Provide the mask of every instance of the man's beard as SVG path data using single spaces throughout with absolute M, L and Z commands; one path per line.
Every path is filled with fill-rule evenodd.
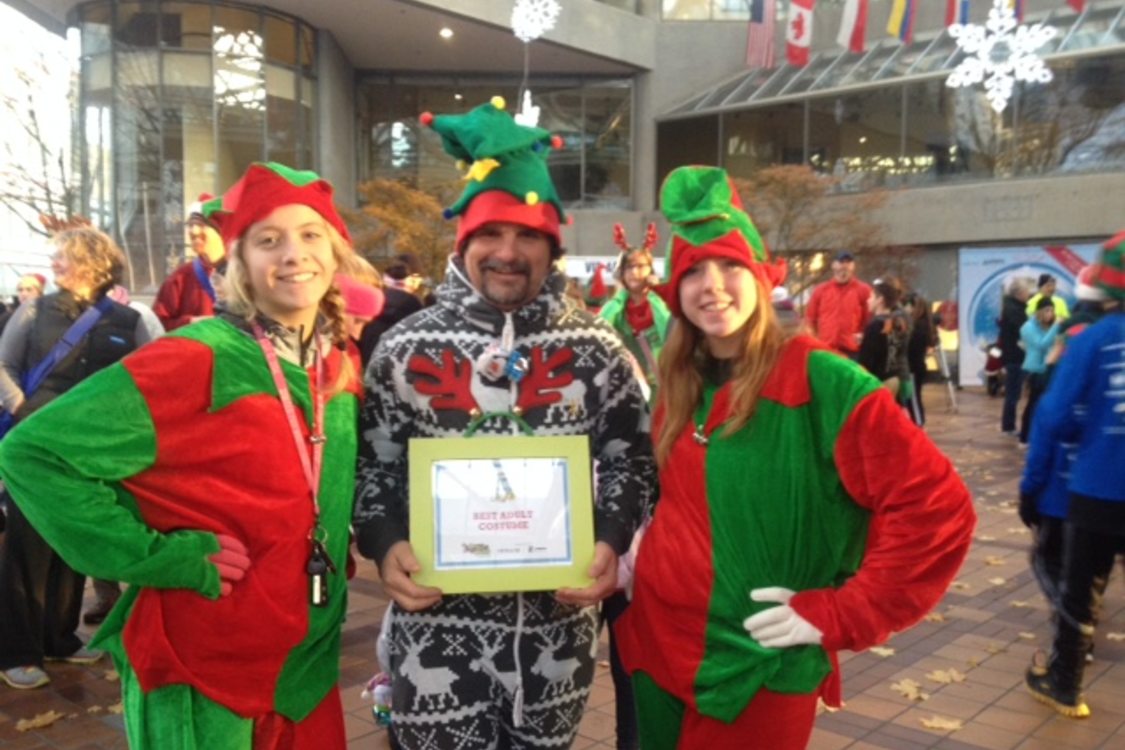
M 530 287 L 530 265 L 525 262 L 518 262 L 504 263 L 497 261 L 485 261 L 480 266 L 482 288 L 480 292 L 485 299 L 494 304 L 505 306 L 517 305 L 529 301 L 529 297 L 533 296 Z M 490 277 L 490 272 L 522 274 L 523 283 L 508 284 L 495 281 Z

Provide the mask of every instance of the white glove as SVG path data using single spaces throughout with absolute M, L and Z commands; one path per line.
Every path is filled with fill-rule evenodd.
M 743 624 L 753 639 L 757 641 L 761 646 L 769 648 L 782 648 L 791 646 L 822 643 L 823 633 L 793 610 L 788 604 L 795 592 L 781 587 L 769 587 L 751 590 L 750 595 L 752 600 L 760 602 L 777 602 L 780 606 L 773 607 L 746 618 Z

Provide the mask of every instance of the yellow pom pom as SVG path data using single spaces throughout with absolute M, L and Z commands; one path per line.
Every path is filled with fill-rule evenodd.
M 506 107 L 506 103 L 505 99 L 501 96 L 495 96 L 490 99 L 492 105 L 499 110 L 504 110 Z
M 539 195 L 534 191 L 528 191 L 525 196 L 525 201 L 527 205 L 532 206 L 536 205 L 539 201 Z

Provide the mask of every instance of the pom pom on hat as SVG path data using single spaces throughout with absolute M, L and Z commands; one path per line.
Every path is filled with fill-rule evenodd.
M 1092 284 L 1111 298 L 1121 302 L 1125 302 L 1125 230 L 1106 241 L 1092 270 Z
M 345 301 L 345 314 L 364 320 L 371 320 L 375 318 L 382 312 L 385 302 L 385 295 L 381 290 L 367 284 L 362 283 L 344 274 L 336 274 L 334 281 Z
M 1100 302 L 1104 301 L 1108 298 L 1104 290 L 1094 286 L 1094 279 L 1095 265 L 1086 265 L 1079 273 L 1076 279 L 1075 295 L 1077 299 L 1093 302 Z

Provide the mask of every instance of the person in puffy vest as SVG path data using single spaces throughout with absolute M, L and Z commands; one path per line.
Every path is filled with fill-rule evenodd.
M 53 237 L 56 250 L 51 259 L 58 291 L 19 306 L 0 337 L 0 400 L 18 425 L 90 376 L 106 368 L 149 340 L 149 332 L 138 312 L 107 298 L 107 294 L 121 279 L 126 257 L 108 235 L 89 227 L 62 230 Z M 8 529 L 0 557 L 0 679 L 15 689 L 42 687 L 50 680 L 43 668 L 46 659 L 85 663 L 96 661 L 102 655 L 86 648 L 75 632 L 79 623 L 85 576 L 71 568 L 29 522 L 18 503 L 9 503 Z M 48 373 L 33 393 L 24 392 L 26 376 L 51 352 L 79 317 L 93 306 L 101 312 L 95 324 Z M 68 487 L 30 481 L 43 502 L 70 507 L 73 497 Z M 4 484 L 10 489 L 34 474 L 24 466 L 15 466 Z M 104 425 L 90 425 L 72 437 L 87 438 L 102 429 Z M 104 406 L 109 407 L 112 396 L 106 396 Z M 51 479 L 62 478 L 52 472 Z

